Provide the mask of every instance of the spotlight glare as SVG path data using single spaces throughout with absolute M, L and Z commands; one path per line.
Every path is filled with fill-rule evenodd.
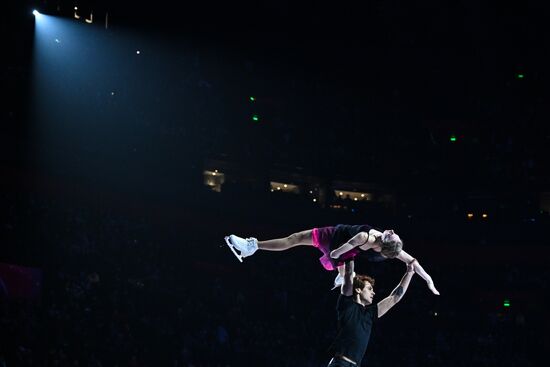
M 40 14 L 37 10 L 33 10 L 32 13 L 35 17 L 39 16 Z

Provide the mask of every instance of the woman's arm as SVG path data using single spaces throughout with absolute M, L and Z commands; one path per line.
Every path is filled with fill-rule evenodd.
M 338 258 L 343 254 L 359 246 L 363 246 L 361 249 L 366 251 L 370 248 L 374 247 L 378 237 L 383 234 L 373 229 L 368 232 L 360 232 L 338 248 L 330 252 L 330 257 L 334 259 Z
M 413 265 L 414 267 L 414 271 L 421 277 L 426 281 L 429 288 L 435 295 L 440 295 L 439 291 L 435 287 L 433 281 L 431 277 L 423 268 L 418 261 L 415 261 Z M 407 264 L 411 263 L 415 259 L 410 255 L 403 250 L 398 254 L 397 258 Z

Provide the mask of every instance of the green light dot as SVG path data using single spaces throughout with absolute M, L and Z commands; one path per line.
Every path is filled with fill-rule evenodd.
M 518 74 L 517 75 L 518 80 L 519 79 L 523 79 L 524 78 L 524 74 L 520 74 L 522 73 Z
M 450 141 L 453 142 L 455 142 L 457 139 L 455 135 L 451 135 L 450 137 Z
M 249 99 L 252 103 L 253 102 L 257 99 L 253 96 L 250 96 Z
M 259 116 L 255 114 L 252 116 L 252 120 L 255 121 L 259 121 Z
M 503 306 L 506 307 L 510 307 L 510 301 L 507 299 L 505 299 L 503 303 Z

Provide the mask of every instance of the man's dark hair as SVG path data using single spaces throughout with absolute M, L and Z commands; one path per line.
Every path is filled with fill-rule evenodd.
M 353 280 L 353 285 L 354 295 L 355 293 L 355 289 L 359 288 L 359 289 L 363 290 L 367 282 L 371 284 L 374 288 L 375 279 L 371 277 L 366 275 L 356 275 Z

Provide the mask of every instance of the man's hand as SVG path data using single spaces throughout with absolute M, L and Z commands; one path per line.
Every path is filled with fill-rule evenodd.
M 418 260 L 414 259 L 412 261 L 407 264 L 407 273 L 414 273 L 415 271 L 414 264 L 418 262 L 416 261 Z

